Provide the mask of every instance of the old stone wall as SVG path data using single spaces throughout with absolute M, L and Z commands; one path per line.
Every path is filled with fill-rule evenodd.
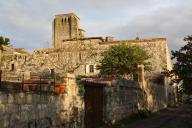
M 138 112 L 138 110 L 147 109 L 150 111 L 158 111 L 167 107 L 168 104 L 167 99 L 165 94 L 166 94 L 165 86 L 164 85 L 147 82 L 147 87 L 145 88 L 140 88 L 142 87 L 138 82 L 129 80 L 121 79 L 120 80 L 116 80 L 109 82 L 111 84 L 106 84 L 109 86 L 105 86 L 104 91 L 105 96 L 104 94 L 105 99 L 104 104 L 104 122 L 107 123 L 114 123 L 119 120 L 123 119 L 125 117 Z M 174 101 L 174 97 L 172 97 L 171 101 Z
M 3 50 L 1 52 L 0 59 L 1 59 L 0 63 L 0 67 L 2 71 L 2 80 L 9 80 L 11 78 L 21 76 L 21 72 L 24 72 L 24 70 L 22 70 L 22 68 L 28 60 L 28 59 L 30 55 L 25 49 L 21 48 L 15 48 L 11 46 L 3 46 Z
M 0 127 L 3 128 L 46 128 L 50 127 L 57 128 L 64 127 L 69 128 L 76 127 L 83 128 L 84 126 L 83 120 L 84 118 L 84 103 L 82 99 L 83 95 L 80 92 L 80 88 L 76 83 L 76 81 L 73 76 L 67 76 L 69 77 L 65 79 L 66 83 L 65 93 L 64 94 L 60 94 L 40 93 L 42 92 L 37 93 L 33 93 L 13 92 L 9 92 L 1 91 L 0 94 Z
M 168 54 L 167 43 L 166 39 L 157 38 L 157 39 L 135 40 L 124 40 L 108 42 L 104 42 L 99 45 L 101 45 L 101 49 L 105 50 L 110 48 L 111 46 L 116 45 L 122 44 L 131 45 L 138 45 L 142 47 L 146 50 L 151 57 L 149 60 L 150 63 L 151 61 L 152 67 L 152 72 L 148 73 L 150 75 L 155 73 L 159 73 L 164 69 L 162 68 L 167 68 L 167 61 L 170 60 L 171 60 L 169 55 L 168 57 Z M 168 66 L 173 66 L 169 64 Z
M 156 99 L 160 99 L 162 104 L 154 107 L 159 109 L 164 107 L 169 104 L 169 95 L 173 95 L 174 90 L 169 84 L 170 84 L 170 79 L 168 78 L 164 78 L 161 73 L 165 67 L 165 69 L 167 69 L 171 70 L 172 69 L 172 65 L 166 39 L 161 39 L 133 40 L 126 40 L 116 41 L 114 40 L 106 42 L 100 38 L 94 38 L 96 39 L 68 40 L 64 41 L 63 44 L 63 48 L 59 51 L 52 49 L 52 51 L 48 49 L 49 55 L 47 61 L 42 61 L 47 63 L 45 67 L 53 68 L 57 69 L 56 67 L 62 67 L 62 69 L 66 69 L 65 71 L 69 70 L 70 69 L 75 69 L 74 72 L 76 76 L 80 75 L 87 76 L 93 76 L 98 74 L 99 70 L 96 69 L 96 65 L 98 65 L 101 58 L 100 53 L 103 51 L 108 50 L 111 46 L 116 45 L 122 44 L 131 45 L 139 45 L 145 49 L 149 54 L 152 57 L 147 61 L 151 62 L 152 66 L 152 70 L 149 72 L 144 72 L 143 75 L 144 75 L 143 82 L 139 84 L 142 86 L 145 91 L 147 95 L 149 104 L 157 104 L 154 100 L 150 100 L 153 94 L 153 90 L 159 90 L 155 88 L 161 88 L 161 92 L 158 97 L 162 97 Z M 41 61 L 44 59 L 38 59 L 46 55 L 38 54 L 34 54 L 36 59 Z M 93 72 L 90 72 L 90 67 L 92 66 L 93 68 Z M 52 64 L 52 67 L 51 65 L 47 66 L 47 64 Z M 41 69 L 43 69 L 43 66 L 41 66 Z M 57 72 L 61 71 L 58 69 Z M 54 65 L 58 65 L 56 66 L 54 67 Z
M 154 111 L 165 108 L 168 105 L 173 104 L 172 101 L 176 98 L 174 93 L 175 93 L 174 89 L 175 88 L 170 86 L 170 79 L 163 76 L 161 73 L 163 69 L 167 69 L 171 70 L 173 66 L 171 62 L 170 54 L 168 48 L 166 39 L 154 39 L 144 40 L 140 39 L 142 40 L 130 40 L 106 42 L 100 43 L 102 50 L 109 49 L 111 46 L 120 44 L 133 45 L 138 45 L 144 48 L 148 53 L 151 57 L 148 61 L 151 62 L 152 68 L 153 69 L 149 72 L 145 72 L 143 73 L 144 77 L 143 82 L 139 82 L 142 88 L 146 93 L 148 105 L 148 108 L 153 111 Z
M 147 98 L 146 101 L 147 99 L 147 105 L 149 110 L 152 111 L 156 111 L 166 108 L 168 105 L 166 94 L 166 90 L 164 85 L 154 83 L 148 82 L 147 81 L 147 85 L 145 89 L 146 94 Z
M 172 65 L 167 44 L 166 39 L 159 39 L 137 40 L 128 40 L 116 41 L 114 40 L 109 42 L 105 42 L 105 40 L 99 37 L 98 37 L 93 38 L 73 39 L 66 40 L 61 43 L 61 48 L 39 49 L 35 50 L 28 62 L 24 66 L 26 70 L 29 70 L 34 71 L 34 69 L 37 69 L 37 71 L 46 69 L 54 69 L 58 72 L 61 72 L 63 69 L 63 72 L 72 72 L 76 74 L 77 76 L 80 75 L 89 76 L 96 75 L 100 72 L 96 68 L 96 67 L 101 59 L 100 53 L 109 49 L 111 46 L 116 45 L 122 44 L 131 45 L 139 45 L 145 49 L 149 54 L 152 57 L 147 61 L 151 62 L 152 66 L 152 71 L 148 72 L 145 73 L 145 78 L 147 79 L 151 79 L 155 76 L 160 75 L 164 68 L 168 69 L 172 69 Z M 90 72 L 90 67 L 93 66 L 94 68 L 93 72 Z M 167 85 L 171 82 L 167 81 Z
M 75 40 L 67 41 L 63 43 L 63 48 L 57 49 L 56 48 L 52 49 L 39 49 L 35 50 L 33 54 L 22 68 L 30 72 L 33 71 L 43 71 L 47 69 L 49 70 L 51 69 L 55 69 L 55 72 L 62 73 L 72 72 L 76 75 L 94 75 L 99 73 L 97 69 L 96 71 L 96 66 L 100 57 L 97 55 L 101 52 L 99 52 L 99 46 L 98 42 L 102 40 L 100 38 L 96 38 L 94 39 L 89 39 Z M 89 68 L 88 70 L 89 65 L 93 65 L 94 67 L 94 72 L 89 72 Z
M 117 80 L 112 82 L 111 86 L 106 86 L 104 90 L 105 97 L 104 118 L 104 122 L 107 123 L 113 123 L 125 117 L 137 112 L 139 108 L 140 109 L 144 109 L 146 107 L 147 109 L 146 95 L 144 91 L 139 87 L 138 83 L 134 81 L 122 80 Z

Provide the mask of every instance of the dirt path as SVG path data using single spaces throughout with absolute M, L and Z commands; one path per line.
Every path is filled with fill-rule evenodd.
M 124 126 L 120 128 L 192 128 L 192 105 L 186 104 L 184 105 L 183 105 L 178 108 L 169 108 L 168 111 L 163 112 L 158 115 L 158 116 L 146 119 L 137 121 L 128 126 Z

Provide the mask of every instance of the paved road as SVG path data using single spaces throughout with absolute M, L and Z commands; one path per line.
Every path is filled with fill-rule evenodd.
M 176 108 L 169 108 L 168 111 L 167 111 L 160 113 L 160 115 L 150 118 L 142 120 L 137 121 L 128 126 L 124 126 L 120 128 L 192 128 L 192 105 L 186 104 Z

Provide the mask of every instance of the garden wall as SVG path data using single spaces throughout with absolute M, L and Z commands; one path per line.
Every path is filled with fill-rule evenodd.
M 68 128 L 72 128 L 74 125 L 79 128 L 84 127 L 83 118 L 84 120 L 84 104 L 82 99 L 82 95 L 80 93 L 80 89 L 78 85 L 77 85 L 75 80 L 72 76 L 65 79 L 66 83 L 67 83 L 66 88 L 66 93 L 62 94 L 41 93 L 25 92 L 27 93 L 21 92 L 0 91 L 0 127 L 3 128 L 46 128 L 50 127 L 57 128 L 64 127 Z
M 147 107 L 146 96 L 145 92 L 140 88 L 138 83 L 134 81 L 122 80 L 116 80 L 118 81 L 113 81 L 111 84 L 111 86 L 106 86 L 104 90 L 105 97 L 106 97 L 104 110 L 105 122 L 108 123 L 110 122 L 113 123 L 125 117 L 131 115 L 129 114 L 135 113 L 139 110 L 137 109 L 142 109 L 146 107 Z

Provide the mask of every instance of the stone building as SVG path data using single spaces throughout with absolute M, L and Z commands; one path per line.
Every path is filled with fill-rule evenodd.
M 69 39 L 76 39 L 83 38 L 84 36 L 84 32 L 86 32 L 82 29 L 80 29 L 79 24 L 80 20 L 79 17 L 78 17 L 73 13 L 68 13 L 70 14 L 66 14 L 56 15 L 54 20 L 53 23 L 53 29 L 52 27 L 53 35 L 53 47 L 56 48 L 61 48 L 62 40 Z
M 149 88 L 153 88 L 156 85 L 160 85 L 164 87 L 164 94 L 160 96 L 164 97 L 164 104 L 161 108 L 167 106 L 168 96 L 172 97 L 174 95 L 171 85 L 169 87 L 170 79 L 166 78 L 161 75 L 161 72 L 165 69 L 171 70 L 173 65 L 172 64 L 166 38 L 139 39 L 131 40 L 114 40 L 113 37 L 105 37 L 107 38 L 99 37 L 85 37 L 79 33 L 83 32 L 79 28 L 80 19 L 73 13 L 66 14 L 56 15 L 53 23 L 53 48 L 36 50 L 32 55 L 36 60 L 41 61 L 41 69 L 48 68 L 49 70 L 53 69 L 57 72 L 63 75 L 68 72 L 72 73 L 76 75 L 76 77 L 81 76 L 96 76 L 99 74 L 99 70 L 96 69 L 96 65 L 98 65 L 101 59 L 100 54 L 103 51 L 108 50 L 111 46 L 116 45 L 122 44 L 131 45 L 139 45 L 148 52 L 151 57 L 149 60 L 152 65 L 152 71 L 148 72 L 143 72 L 143 80 L 141 84 L 143 89 L 145 89 L 149 96 L 148 97 L 149 102 L 151 105 L 151 109 L 158 109 L 158 106 L 154 107 L 152 99 L 153 95 Z M 36 61 L 36 68 L 37 66 L 38 63 Z
M 56 15 L 53 23 L 52 36 L 52 48 L 43 48 L 37 49 L 31 54 L 21 49 L 17 49 L 6 47 L 10 54 L 6 53 L 6 61 L 3 61 L 2 67 L 7 70 L 5 70 L 6 74 L 10 74 L 13 70 L 18 75 L 23 74 L 28 74 L 30 79 L 30 73 L 44 72 L 45 73 L 54 71 L 65 83 L 67 88 L 65 96 L 66 96 L 65 100 L 61 102 L 69 104 L 68 105 L 65 110 L 58 105 L 62 113 L 58 112 L 60 117 L 64 117 L 60 113 L 66 114 L 72 112 L 70 105 L 74 106 L 79 109 L 82 117 L 87 116 L 83 114 L 84 110 L 86 111 L 86 104 L 83 98 L 89 94 L 95 102 L 98 97 L 94 97 L 91 92 L 95 89 L 100 93 L 105 92 L 104 96 L 106 97 L 107 101 L 100 104 L 106 103 L 103 108 L 101 107 L 103 114 L 108 122 L 113 122 L 122 118 L 126 115 L 128 115 L 138 109 L 139 107 L 137 103 L 141 101 L 141 97 L 145 99 L 142 100 L 146 102 L 146 107 L 152 111 L 156 111 L 164 108 L 172 104 L 176 97 L 175 87 L 169 85 L 171 81 L 170 79 L 162 76 L 161 73 L 164 69 L 172 70 L 172 64 L 166 38 L 139 39 L 131 40 L 116 40 L 112 37 L 84 37 L 84 30 L 80 28 L 80 19 L 73 13 Z M 148 72 L 145 72 L 143 66 L 139 67 L 142 75 L 141 75 L 136 83 L 132 81 L 130 86 L 130 81 L 126 82 L 122 82 L 117 80 L 115 84 L 111 81 L 102 83 L 102 80 L 98 79 L 93 85 L 94 78 L 86 83 L 84 90 L 81 84 L 81 78 L 97 76 L 99 72 L 96 67 L 101 59 L 100 53 L 109 49 L 111 46 L 120 44 L 133 45 L 139 45 L 148 52 L 151 57 L 149 60 L 152 65 L 152 71 Z M 66 73 L 72 73 L 74 76 L 71 83 L 69 79 L 66 80 Z M 91 91 L 86 91 L 87 84 L 89 88 Z M 73 100 L 78 103 L 79 104 L 74 104 Z M 97 90 L 102 86 L 102 90 Z M 53 121 L 58 120 L 54 118 Z M 51 112 L 52 115 L 55 112 Z
M 58 65 L 60 60 L 65 66 L 64 68 L 74 67 L 75 69 L 73 73 L 77 75 L 85 75 L 87 76 L 92 75 L 96 75 L 100 72 L 96 70 L 96 65 L 99 64 L 99 53 L 108 49 L 113 45 L 123 44 L 132 45 L 140 45 L 152 56 L 150 60 L 152 64 L 153 69 L 151 73 L 147 73 L 147 75 L 160 73 L 164 68 L 171 69 L 172 67 L 169 51 L 167 44 L 166 38 L 141 39 L 131 40 L 114 40 L 113 37 L 106 37 L 105 39 L 102 37 L 85 37 L 82 30 L 79 26 L 80 26 L 80 19 L 73 13 L 66 14 L 56 15 L 53 23 L 53 48 L 47 49 L 38 49 L 34 51 L 33 55 L 36 56 L 36 55 L 41 57 L 45 56 L 51 60 L 54 65 Z M 92 54 L 95 57 L 91 57 Z M 57 70 L 56 66 L 55 67 Z
M 0 59 L 1 57 L 0 68 L 2 71 L 2 80 L 18 80 L 17 77 L 22 75 L 20 74 L 24 72 L 24 70 L 22 70 L 22 68 L 26 63 L 30 55 L 29 51 L 28 53 L 24 48 L 15 48 L 12 46 L 3 46 L 3 50 L 1 50 Z
M 171 70 L 173 66 L 172 63 L 166 38 L 139 39 L 131 40 L 114 40 L 113 37 L 105 37 L 107 38 L 99 37 L 79 37 L 78 36 L 71 38 L 66 38 L 60 39 L 57 43 L 59 47 L 55 46 L 49 56 L 52 56 L 52 54 L 57 54 L 61 56 L 61 62 L 63 62 L 62 57 L 66 57 L 63 59 L 68 62 L 63 63 L 67 67 L 66 72 L 71 67 L 73 73 L 77 76 L 81 75 L 82 76 L 96 76 L 99 72 L 96 67 L 99 63 L 100 57 L 99 53 L 103 51 L 108 50 L 111 46 L 116 45 L 122 44 L 131 45 L 139 45 L 145 49 L 149 53 L 151 57 L 149 60 L 152 65 L 152 72 L 144 72 L 143 75 L 144 79 L 141 84 L 143 89 L 145 90 L 148 96 L 148 101 L 150 109 L 154 109 L 157 110 L 161 108 L 166 107 L 169 99 L 172 99 L 169 97 L 175 97 L 174 89 L 170 85 L 170 79 L 166 78 L 161 75 L 161 72 L 165 69 Z M 156 95 L 156 91 L 151 90 L 157 90 L 158 86 L 162 87 L 162 94 Z M 53 33 L 53 35 L 59 32 L 60 34 L 63 32 L 58 29 L 55 26 Z M 157 105 L 155 101 L 162 99 L 162 103 Z M 68 28 L 74 28 L 73 24 Z M 67 16 L 72 15 L 72 16 L 75 14 L 66 14 Z M 61 18 L 58 22 L 62 23 Z M 59 48 L 60 52 L 56 52 Z M 77 22 L 75 20 L 70 22 Z M 67 28 L 64 33 L 68 30 Z M 78 22 L 80 21 L 78 17 Z M 77 30 L 78 26 L 77 28 L 74 30 Z M 53 44 L 57 42 L 54 42 L 53 42 Z M 57 15 L 56 18 L 57 20 Z

